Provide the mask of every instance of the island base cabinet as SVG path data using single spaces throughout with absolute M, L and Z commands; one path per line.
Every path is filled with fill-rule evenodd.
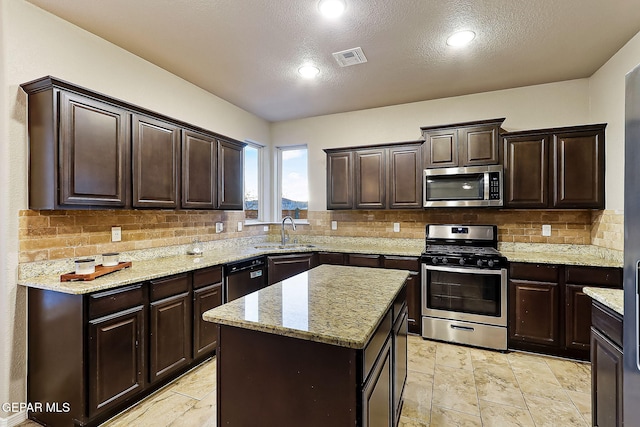
M 373 368 L 369 378 L 365 384 L 362 391 L 362 427 L 387 427 L 393 425 L 393 391 L 393 372 L 391 339 L 389 338 L 385 344 Z
M 300 426 L 315 427 L 356 425 L 357 388 L 356 369 L 356 352 L 352 349 L 261 332 L 220 325 L 217 364 L 217 425 L 276 427 Z
M 593 425 L 600 427 L 614 427 L 622 425 L 622 350 L 592 327 L 591 352 L 592 364 L 597 367 L 592 373 Z

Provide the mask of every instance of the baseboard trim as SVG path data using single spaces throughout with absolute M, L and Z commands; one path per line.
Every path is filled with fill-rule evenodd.
M 27 420 L 27 415 L 26 411 L 22 412 L 11 415 L 9 418 L 1 418 L 0 416 L 0 427 L 14 427 Z

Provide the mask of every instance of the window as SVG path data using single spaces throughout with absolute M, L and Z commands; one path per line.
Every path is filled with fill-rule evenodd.
M 278 219 L 288 215 L 297 220 L 306 220 L 307 218 L 309 197 L 308 192 L 308 165 L 307 146 L 277 147 L 278 163 L 278 186 L 279 190 L 278 195 L 279 200 L 277 204 L 279 213 Z
M 261 221 L 263 217 L 262 195 L 261 186 L 261 169 L 263 147 L 257 144 L 249 142 L 244 151 L 245 160 L 244 171 L 244 200 L 245 220 L 254 221 Z

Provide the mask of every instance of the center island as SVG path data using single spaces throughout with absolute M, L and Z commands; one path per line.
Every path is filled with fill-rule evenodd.
M 203 320 L 219 324 L 217 355 L 217 426 L 308 426 L 397 426 L 399 418 L 407 369 L 407 316 L 405 283 L 409 271 L 344 266 L 322 265 L 203 313 Z

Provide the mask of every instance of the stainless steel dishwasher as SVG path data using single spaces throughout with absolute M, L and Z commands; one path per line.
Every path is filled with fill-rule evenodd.
M 225 287 L 224 292 L 225 302 L 231 301 L 261 289 L 267 286 L 266 276 L 267 270 L 266 262 L 264 256 L 226 264 L 225 267 Z

